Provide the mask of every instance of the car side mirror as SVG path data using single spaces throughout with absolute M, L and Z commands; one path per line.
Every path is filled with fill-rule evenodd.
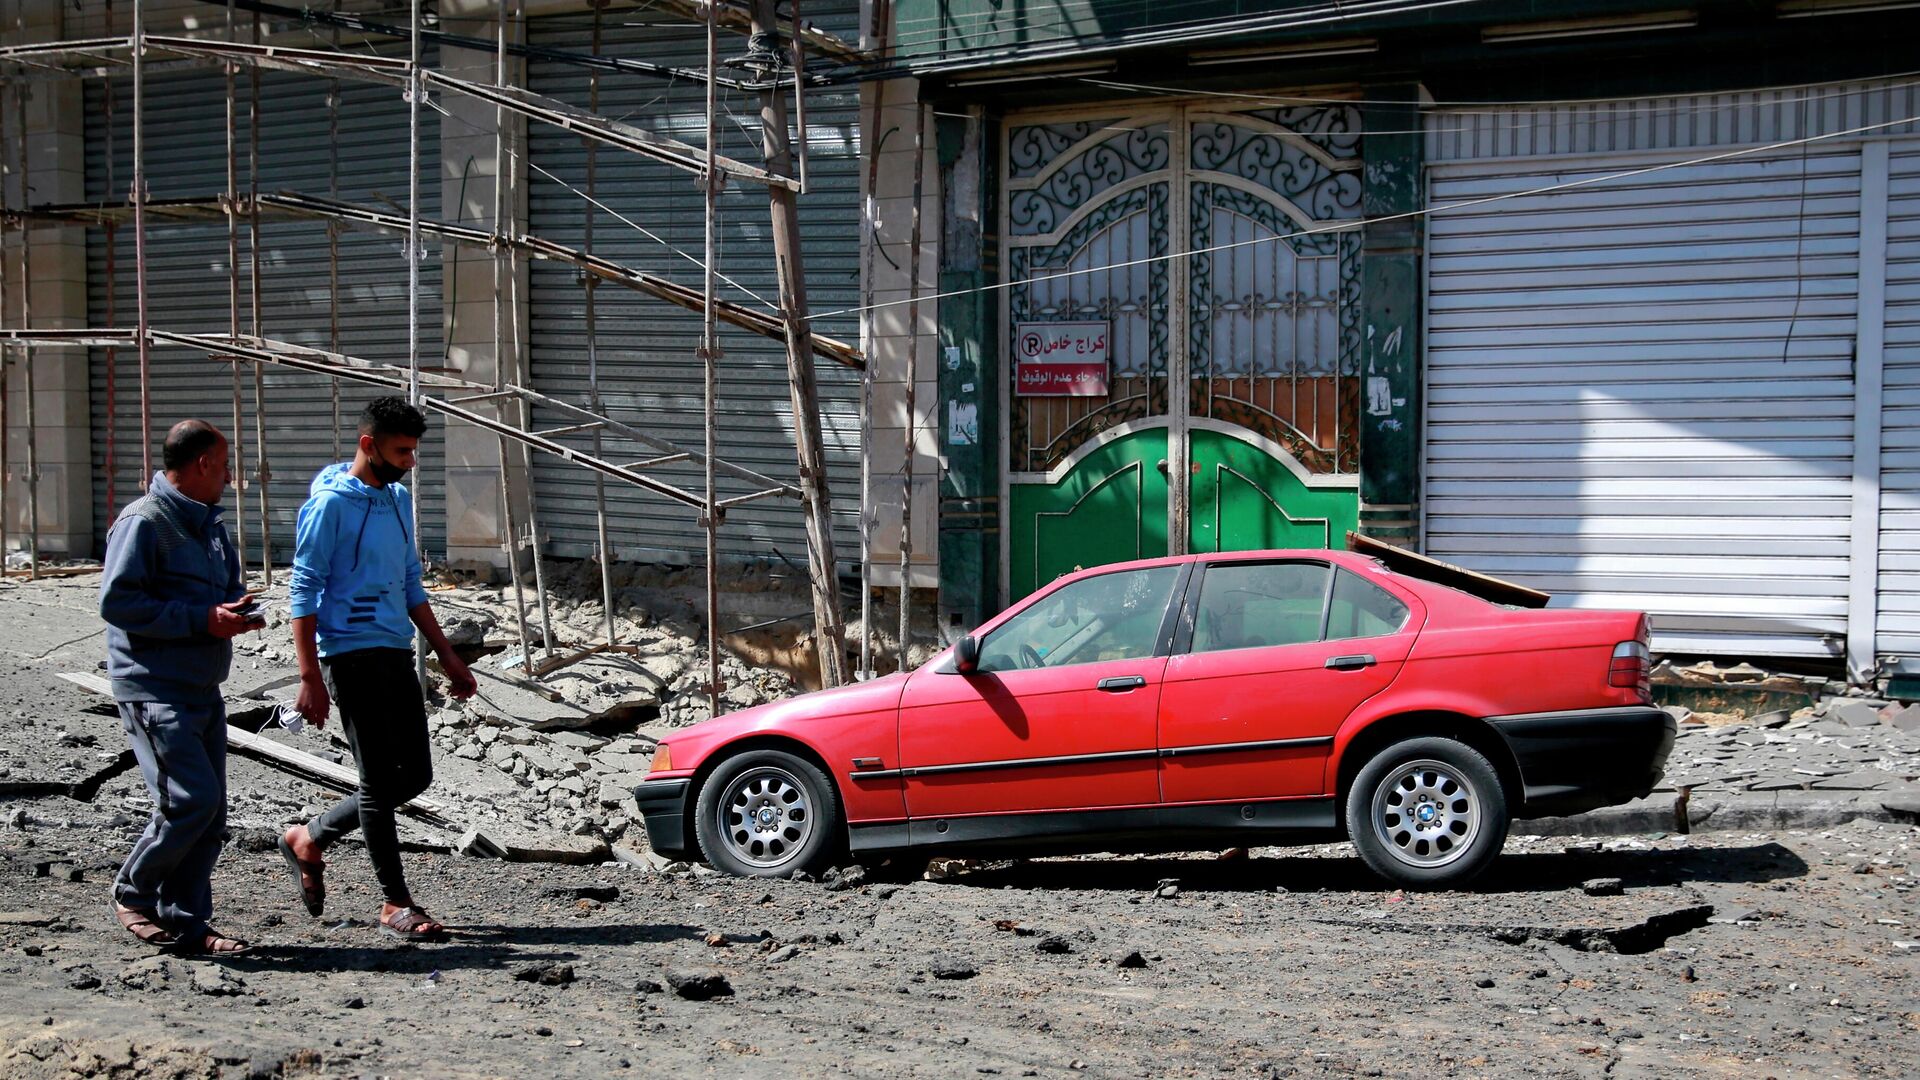
M 954 650 L 954 670 L 962 675 L 969 675 L 977 673 L 980 653 L 980 645 L 978 639 L 972 634 L 968 634 L 957 643 Z

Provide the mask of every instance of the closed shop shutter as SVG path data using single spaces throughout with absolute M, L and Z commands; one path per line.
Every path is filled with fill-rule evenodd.
M 702 370 L 697 355 L 699 315 L 618 287 L 600 286 L 596 300 L 596 354 L 606 412 L 691 450 L 703 445 Z M 837 88 L 808 92 L 809 188 L 798 200 L 809 303 L 815 313 L 855 307 L 859 302 L 859 161 L 857 92 Z M 694 175 L 603 146 L 598 152 L 594 197 L 633 225 L 597 211 L 592 250 L 600 255 L 699 287 L 704 202 Z M 784 345 L 722 324 L 718 440 L 720 458 L 793 483 L 796 470 Z M 545 393 L 583 404 L 589 397 L 584 291 L 573 268 L 546 261 L 531 266 L 531 365 L 534 385 Z M 577 248 L 584 239 L 587 152 L 579 137 L 536 123 L 530 134 L 529 214 L 533 233 Z M 855 370 L 816 360 L 838 557 L 856 558 L 859 484 L 859 377 Z M 612 480 L 607 485 L 610 541 L 618 558 L 700 561 L 705 538 L 693 510 Z M 602 74 L 599 112 L 697 146 L 704 140 L 704 84 Z M 722 195 L 719 223 L 720 271 L 759 297 L 778 302 L 766 189 L 735 182 Z M 595 543 L 594 474 L 545 455 L 535 456 L 535 477 L 540 523 L 552 553 L 587 556 Z M 776 559 L 775 552 L 805 566 L 804 524 L 796 499 L 764 499 L 729 510 L 718 538 L 723 557 Z M 704 29 L 680 20 L 640 26 L 646 15 L 609 16 L 600 52 L 689 68 L 705 66 Z M 758 96 L 722 91 L 722 153 L 750 163 L 761 160 Z M 588 73 L 577 66 L 534 61 L 529 78 L 534 91 L 584 107 L 588 104 Z M 585 52 L 591 43 L 587 15 L 533 20 L 533 43 Z M 807 5 L 806 19 L 845 38 L 856 32 L 855 6 Z M 858 340 L 857 316 L 817 318 L 815 329 L 845 341 Z M 690 490 L 703 491 L 701 470 L 683 465 L 661 468 L 654 474 Z M 722 32 L 721 57 L 740 54 L 745 37 Z M 745 494 L 747 484 L 721 477 L 721 497 Z M 759 300 L 723 282 L 721 296 L 751 304 Z M 566 417 L 535 415 L 541 428 L 571 423 Z M 565 440 L 586 449 L 592 438 L 578 434 Z
M 219 72 L 202 69 L 151 77 L 145 94 L 148 186 L 153 199 L 211 197 L 225 190 L 225 78 Z M 331 461 L 352 456 L 355 435 L 334 426 L 330 379 L 268 365 L 264 371 L 272 530 L 278 566 L 291 558 L 295 517 L 314 473 Z M 189 225 L 148 223 L 149 320 L 158 329 L 224 334 L 229 327 L 227 231 L 223 219 Z M 339 237 L 340 350 L 348 355 L 399 365 L 407 364 L 407 270 L 399 237 L 343 230 Z M 342 82 L 337 146 L 338 198 L 404 214 L 408 192 L 408 114 L 397 88 Z M 262 331 L 266 337 L 324 349 L 330 347 L 327 225 L 319 221 L 262 221 Z M 329 195 L 330 147 L 326 79 L 266 71 L 261 88 L 260 190 Z M 156 469 L 159 439 L 179 419 L 201 416 L 227 431 L 233 419 L 231 367 L 194 352 L 166 348 L 152 352 L 152 432 Z M 131 83 L 122 79 L 116 86 L 111 192 L 108 181 L 108 120 L 103 83 L 87 82 L 87 186 L 90 200 L 123 201 L 132 173 Z M 108 256 L 105 229 L 88 230 L 90 324 L 136 325 L 134 231 L 127 225 L 115 233 L 113 317 L 108 317 Z M 141 480 L 137 350 L 116 349 L 114 499 L 121 505 L 138 493 Z M 426 549 L 433 557 L 444 553 L 443 420 L 431 416 L 415 487 Z M 107 531 L 107 352 L 91 351 L 96 545 Z M 424 368 L 443 365 L 438 245 L 429 243 L 420 276 L 421 362 Z M 438 218 L 439 193 L 436 113 L 422 113 L 422 215 Z M 347 383 L 340 385 L 340 424 L 350 428 L 364 403 L 385 390 Z M 242 377 L 246 461 L 235 468 L 252 472 L 255 452 L 251 369 Z M 239 73 L 238 183 L 246 190 L 247 73 Z M 240 223 L 240 332 L 249 333 L 246 224 Z M 251 562 L 259 527 L 257 495 L 250 493 L 245 513 Z
M 1434 215 L 1430 220 L 1425 527 L 1426 549 L 1435 556 L 1553 592 L 1557 605 L 1648 610 L 1660 651 L 1837 657 L 1846 633 L 1859 195 L 1858 152 L 1819 145 L 1805 151 L 1724 160 Z M 1438 206 L 1672 162 L 1670 154 L 1448 163 L 1430 169 L 1430 203 Z
M 1891 143 L 1889 165 L 1883 403 L 1881 512 L 1877 644 L 1879 653 L 1920 657 L 1920 140 L 1905 139 Z

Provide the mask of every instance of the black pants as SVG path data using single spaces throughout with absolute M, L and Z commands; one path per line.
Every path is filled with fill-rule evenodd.
M 398 807 L 426 790 L 433 778 L 423 695 L 410 649 L 374 648 L 321 659 L 322 671 L 358 768 L 359 789 L 307 824 L 310 836 L 323 850 L 358 826 L 387 903 L 412 904 L 400 857 L 394 814 Z

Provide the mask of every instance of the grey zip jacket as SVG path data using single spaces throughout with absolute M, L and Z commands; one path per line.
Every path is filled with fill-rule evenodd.
M 100 615 L 107 624 L 108 673 L 116 700 L 201 704 L 218 700 L 231 665 L 232 643 L 207 633 L 208 609 L 240 598 L 244 593 L 239 562 L 220 517 L 223 507 L 200 503 L 178 492 L 162 472 L 156 472 L 146 495 L 126 505 L 109 531 L 99 596 Z

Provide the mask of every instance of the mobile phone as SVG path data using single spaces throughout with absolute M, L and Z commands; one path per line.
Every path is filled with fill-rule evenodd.
M 250 622 L 255 621 L 264 621 L 265 606 L 256 600 L 240 608 L 234 609 L 235 613 Z

